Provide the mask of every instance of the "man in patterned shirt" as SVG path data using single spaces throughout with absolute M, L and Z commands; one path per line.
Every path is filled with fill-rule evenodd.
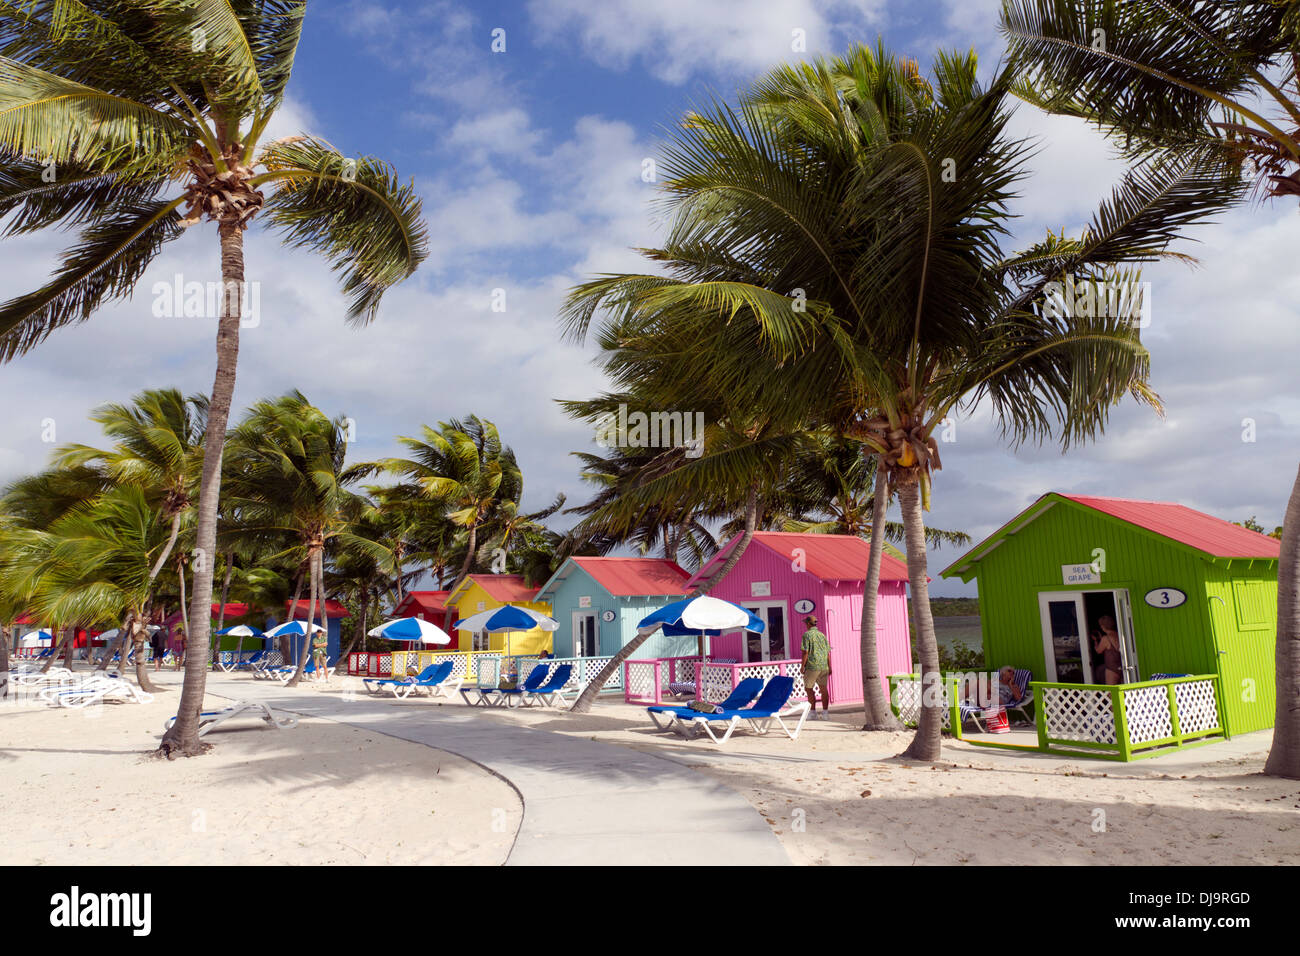
M 829 685 L 830 670 L 828 638 L 817 628 L 818 621 L 815 615 L 809 615 L 803 619 L 808 628 L 802 636 L 802 671 L 808 700 L 812 708 L 810 716 L 817 720 L 815 689 L 819 690 L 823 706 L 821 720 L 827 720 L 830 700 Z

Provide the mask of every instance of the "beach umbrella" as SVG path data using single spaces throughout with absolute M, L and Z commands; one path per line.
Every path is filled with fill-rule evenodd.
M 721 634 L 725 630 L 742 629 L 761 634 L 765 628 L 764 622 L 747 609 L 734 603 L 704 595 L 670 603 L 653 612 L 638 623 L 638 634 L 649 634 L 661 628 L 667 636 L 694 636 L 701 639 Z
M 716 636 L 727 630 L 742 629 L 761 634 L 765 627 L 764 622 L 747 609 L 734 603 L 704 595 L 671 603 L 653 612 L 638 623 L 638 634 L 649 634 L 660 628 L 668 636 Z
M 445 645 L 452 643 L 453 638 L 436 625 L 423 619 L 415 617 L 405 617 L 388 621 L 367 632 L 369 636 L 379 637 L 390 640 Z
M 214 632 L 218 635 L 226 636 L 249 637 L 259 637 L 263 636 L 263 632 L 245 625 L 241 624 L 225 628 Z
M 274 638 L 287 635 L 300 636 L 307 634 L 307 626 L 305 621 L 299 620 L 292 620 L 273 627 L 264 633 L 263 637 Z M 313 632 L 320 632 L 326 630 L 322 626 L 313 622 L 311 626 Z
M 49 631 L 40 630 L 42 631 L 31 631 L 21 637 L 19 643 L 19 647 L 33 647 L 45 645 L 52 643 L 53 638 Z
M 120 628 L 116 628 L 102 632 L 95 637 L 94 640 L 108 642 L 118 639 L 121 633 Z M 146 625 L 144 629 L 148 634 L 152 634 L 162 629 L 159 625 Z
M 558 622 L 546 615 L 530 609 L 507 604 L 499 608 L 484 611 L 457 621 L 452 625 L 456 629 L 465 629 L 475 633 L 486 631 L 494 633 L 503 632 L 507 633 L 507 656 L 511 656 L 510 649 L 511 634 L 516 631 L 525 631 L 537 628 L 547 632 L 555 632 L 559 627 Z

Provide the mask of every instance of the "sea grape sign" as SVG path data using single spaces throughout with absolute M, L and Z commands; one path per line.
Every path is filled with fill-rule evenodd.
M 1086 563 L 1084 564 L 1069 564 L 1061 566 L 1063 583 L 1069 585 L 1078 584 L 1097 583 L 1101 580 L 1095 563 Z

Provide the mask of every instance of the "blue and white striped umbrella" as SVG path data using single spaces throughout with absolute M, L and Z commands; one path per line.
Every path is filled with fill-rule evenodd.
M 638 634 L 652 633 L 661 627 L 666 636 L 717 636 L 725 630 L 742 629 L 761 634 L 765 628 L 764 622 L 747 609 L 739 605 L 706 595 L 701 595 L 668 604 L 642 619 L 638 625 Z
M 436 625 L 423 619 L 415 617 L 404 617 L 386 622 L 369 631 L 367 635 L 397 641 L 418 642 L 426 644 L 446 645 L 452 643 L 453 638 Z
M 546 615 L 530 609 L 507 604 L 502 607 L 481 612 L 455 622 L 453 627 L 477 633 L 485 631 L 492 632 L 507 632 L 507 657 L 511 656 L 511 634 L 516 631 L 525 631 L 537 628 L 547 632 L 556 631 L 559 627 L 558 622 Z
M 32 631 L 25 634 L 20 638 L 19 646 L 24 647 L 30 647 L 47 645 L 52 643 L 53 638 L 50 632 L 42 630 L 40 631 Z
M 286 635 L 302 636 L 307 633 L 306 622 L 301 620 L 292 620 L 276 626 L 265 632 L 264 637 L 274 638 Z M 321 632 L 326 629 L 313 622 L 311 626 L 314 632 Z
M 263 636 L 263 632 L 242 624 L 225 628 L 216 632 L 217 635 L 244 637 L 246 638 Z

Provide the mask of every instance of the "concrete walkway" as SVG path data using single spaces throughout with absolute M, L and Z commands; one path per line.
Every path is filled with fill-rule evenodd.
M 454 704 L 442 707 L 357 695 L 351 698 L 309 689 L 295 690 L 247 677 L 210 674 L 207 684 L 208 693 L 233 699 L 257 700 L 293 713 L 330 720 L 450 752 L 481 765 L 514 786 L 523 803 L 523 818 L 508 865 L 789 865 L 790 859 L 768 825 L 741 795 L 674 761 L 611 744 L 493 721 L 483 710 Z

